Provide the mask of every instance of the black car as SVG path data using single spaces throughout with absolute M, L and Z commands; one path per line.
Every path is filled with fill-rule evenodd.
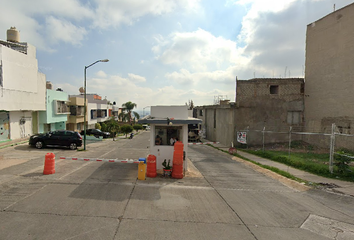
M 39 149 L 43 148 L 45 146 L 64 146 L 68 147 L 73 150 L 74 150 L 78 147 L 82 146 L 82 139 L 81 135 L 77 132 L 65 130 L 59 130 L 57 131 L 40 134 L 36 134 L 31 136 L 29 140 L 29 145 L 34 146 Z
M 108 138 L 110 135 L 110 133 L 108 132 L 103 132 L 99 129 L 86 129 L 86 135 L 92 135 L 96 137 L 97 138 L 101 136 L 104 138 Z M 81 131 L 81 135 L 84 135 L 84 131 Z

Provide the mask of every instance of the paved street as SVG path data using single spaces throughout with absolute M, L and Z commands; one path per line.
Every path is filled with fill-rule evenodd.
M 143 181 L 137 181 L 137 164 L 75 161 L 59 159 L 60 156 L 70 157 L 132 159 L 146 156 L 149 152 L 149 132 L 143 132 L 131 139 L 108 140 L 88 144 L 86 152 L 63 149 L 37 149 L 22 145 L 0 149 L 0 239 L 211 239 L 339 239 L 354 239 L 354 198 L 313 189 L 305 191 L 300 188 L 291 188 L 278 181 L 263 174 L 238 161 L 233 160 L 231 156 L 204 145 L 189 146 L 188 156 L 192 164 L 190 168 L 193 173 L 182 179 L 168 179 L 161 176 Z M 48 151 L 56 154 L 56 173 L 52 175 L 43 175 L 44 156 Z

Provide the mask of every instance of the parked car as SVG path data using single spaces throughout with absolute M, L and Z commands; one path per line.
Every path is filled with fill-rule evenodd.
M 82 146 L 82 139 L 81 135 L 77 132 L 65 130 L 57 130 L 59 131 L 50 132 L 42 134 L 36 134 L 31 136 L 29 140 L 29 145 L 34 146 L 39 149 L 40 149 L 46 146 L 64 146 L 68 147 L 73 150 L 78 149 L 76 148 Z
M 111 135 L 110 134 L 109 132 L 103 132 L 99 129 L 86 129 L 86 135 L 93 135 L 98 138 L 98 137 L 102 136 L 103 138 L 107 138 Z M 81 135 L 84 135 L 84 131 L 81 131 Z

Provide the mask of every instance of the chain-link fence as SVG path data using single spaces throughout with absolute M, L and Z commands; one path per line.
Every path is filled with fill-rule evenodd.
M 338 128 L 333 122 L 331 132 L 326 133 L 310 132 L 302 132 L 300 127 L 289 127 L 289 129 L 277 129 L 276 131 L 263 127 L 263 129 L 252 129 L 248 127 L 242 130 L 238 130 L 236 138 L 239 147 L 245 148 L 250 150 L 263 151 L 270 151 L 279 153 L 279 157 L 292 159 L 292 153 L 296 158 L 300 153 L 303 157 L 304 161 L 309 161 L 320 164 L 328 165 L 328 169 L 330 173 L 333 173 L 333 167 L 337 165 L 337 171 L 341 166 L 345 169 L 340 171 L 350 171 L 349 167 L 350 163 L 354 158 L 350 153 L 354 153 L 354 135 L 342 133 L 340 128 Z

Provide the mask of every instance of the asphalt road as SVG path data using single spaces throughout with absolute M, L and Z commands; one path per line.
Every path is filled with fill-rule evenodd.
M 129 163 L 90 162 L 59 159 L 60 156 L 71 157 L 96 158 L 135 159 L 146 156 L 149 152 L 149 132 L 143 132 L 132 139 L 108 140 L 87 145 L 87 151 L 73 151 L 65 149 L 43 149 L 39 150 L 23 145 L 0 150 L 0 235 L 0 239 L 214 239 L 354 239 L 354 201 L 352 197 L 330 193 L 319 190 L 300 191 L 286 186 L 279 182 L 262 174 L 243 164 L 234 160 L 228 155 L 207 146 L 199 145 L 189 147 L 188 154 L 189 158 L 200 174 L 191 174 L 182 179 L 168 179 L 161 176 L 143 181 L 137 181 L 137 165 Z M 56 154 L 56 173 L 51 175 L 43 175 L 44 156 L 48 151 Z

